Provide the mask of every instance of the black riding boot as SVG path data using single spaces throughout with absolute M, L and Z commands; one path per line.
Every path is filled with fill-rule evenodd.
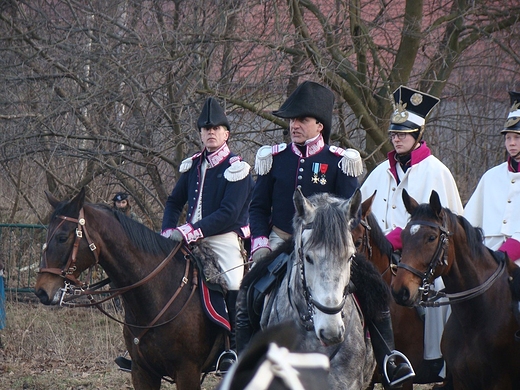
M 239 291 L 237 300 L 236 309 L 236 324 L 235 328 L 236 350 L 238 355 L 240 355 L 248 344 L 253 335 L 254 332 L 250 322 L 248 311 L 247 302 L 247 288 L 241 288 Z
M 381 313 L 380 319 L 373 321 L 369 321 L 368 325 L 375 357 L 378 364 L 381 367 L 385 388 L 396 389 L 401 387 L 404 381 L 415 376 L 413 369 L 405 355 L 395 350 L 394 340 L 390 311 Z M 402 363 L 396 363 L 395 359 L 398 355 L 405 361 Z
M 217 363 L 216 370 L 217 374 L 222 374 L 226 372 L 230 369 L 231 365 L 235 363 L 237 359 L 236 348 L 236 339 L 235 335 L 236 329 L 236 307 L 238 292 L 238 290 L 231 290 L 227 292 L 225 299 L 228 310 L 229 319 L 230 325 L 231 330 L 229 336 L 230 344 L 230 348 L 224 351 L 218 358 Z

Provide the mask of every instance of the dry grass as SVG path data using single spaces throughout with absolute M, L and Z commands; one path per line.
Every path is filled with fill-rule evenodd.
M 27 390 L 121 390 L 132 389 L 130 374 L 118 370 L 113 359 L 126 351 L 123 340 L 121 325 L 103 315 L 97 309 L 49 307 L 42 305 L 31 299 L 11 297 L 6 303 L 7 327 L 0 333 L 3 346 L 0 350 L 0 389 Z M 203 390 L 209 390 L 216 386 L 218 379 L 210 375 L 203 384 Z M 175 389 L 175 386 L 163 381 L 162 389 Z M 432 388 L 430 386 L 414 386 L 416 390 Z
M 2 349 L 0 349 L 0 389 L 51 390 L 132 389 L 130 374 L 118 370 L 113 359 L 126 351 L 123 340 L 121 325 L 103 315 L 97 309 L 48 307 L 32 301 L 8 300 L 6 305 L 7 319 L 7 327 L 1 331 Z M 215 378 L 208 378 L 203 385 L 206 389 L 213 388 L 217 382 Z M 162 389 L 175 389 L 174 385 L 163 382 Z

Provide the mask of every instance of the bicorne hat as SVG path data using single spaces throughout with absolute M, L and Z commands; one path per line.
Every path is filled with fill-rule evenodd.
M 416 132 L 420 133 L 425 124 L 426 118 L 433 108 L 439 103 L 440 99 L 422 92 L 404 86 L 400 86 L 393 92 L 394 104 L 394 111 L 391 118 L 391 122 L 388 132 L 405 132 L 407 133 Z
M 112 200 L 113 200 L 113 202 L 125 200 L 128 198 L 128 194 L 124 192 L 118 192 L 114 197 Z
M 215 98 L 209 97 L 205 102 L 200 115 L 197 122 L 197 126 L 200 132 L 202 127 L 207 128 L 218 126 L 225 126 L 229 132 L 230 128 L 229 122 L 224 112 L 224 111 Z
M 501 132 L 502 134 L 510 132 L 520 133 L 520 92 L 515 92 L 511 91 L 509 92 L 511 105 L 509 114 L 505 123 L 504 128 Z
M 317 83 L 309 81 L 305 81 L 297 87 L 294 91 L 286 100 L 279 109 L 272 112 L 275 116 L 286 119 L 291 119 L 301 117 L 309 117 L 316 118 L 323 126 L 322 135 L 325 143 L 328 143 L 332 125 L 332 113 L 334 105 L 334 95 L 332 91 L 326 87 Z

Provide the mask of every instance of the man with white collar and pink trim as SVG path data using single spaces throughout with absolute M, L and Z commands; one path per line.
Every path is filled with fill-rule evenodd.
M 433 189 L 438 193 L 443 206 L 458 214 L 462 214 L 463 210 L 456 182 L 448 168 L 432 154 L 426 143 L 422 138 L 427 116 L 438 103 L 441 99 L 402 85 L 393 92 L 394 108 L 388 133 L 394 149 L 388 154 L 388 158 L 376 167 L 365 180 L 361 187 L 363 201 L 373 195 L 377 189 L 372 205 L 372 212 L 395 251 L 400 251 L 402 247 L 400 234 L 408 221 L 409 215 L 405 208 L 402 196 L 403 188 L 419 203 L 427 203 Z M 440 342 L 445 324 L 451 311 L 448 305 L 434 308 L 425 308 L 424 360 L 430 360 L 430 365 L 440 379 L 446 377 L 440 346 Z M 441 277 L 434 280 L 434 290 L 441 290 L 444 286 Z
M 504 136 L 504 143 L 508 154 L 505 162 L 488 170 L 481 178 L 475 190 L 464 209 L 464 215 L 473 226 L 482 228 L 484 235 L 484 244 L 492 249 L 506 252 L 510 259 L 520 266 L 520 220 L 518 213 L 520 206 L 520 171 L 519 167 L 520 157 L 520 92 L 509 92 L 511 105 L 507 120 L 501 132 Z
M 231 350 L 226 352 L 219 358 L 220 366 L 217 371 L 225 372 L 236 359 L 234 337 L 237 295 L 244 272 L 244 261 L 240 239 L 249 237 L 248 210 L 253 184 L 249 164 L 230 151 L 227 142 L 231 128 L 223 110 L 215 99 L 211 97 L 206 100 L 197 123 L 204 149 L 181 163 L 180 169 L 181 175 L 165 205 L 162 227 L 162 235 L 171 239 L 188 243 L 203 240 L 211 246 L 218 258 L 228 289 L 225 297 L 231 328 Z M 188 205 L 186 223 L 176 226 L 186 202 Z

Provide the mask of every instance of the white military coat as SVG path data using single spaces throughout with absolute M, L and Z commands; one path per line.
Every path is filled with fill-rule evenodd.
M 472 225 L 483 229 L 485 245 L 494 250 L 498 250 L 507 238 L 511 237 L 520 242 L 520 220 L 519 216 L 520 204 L 520 173 L 508 170 L 508 161 L 501 164 L 490 169 L 482 176 L 474 192 L 465 207 L 464 211 L 464 215 Z

